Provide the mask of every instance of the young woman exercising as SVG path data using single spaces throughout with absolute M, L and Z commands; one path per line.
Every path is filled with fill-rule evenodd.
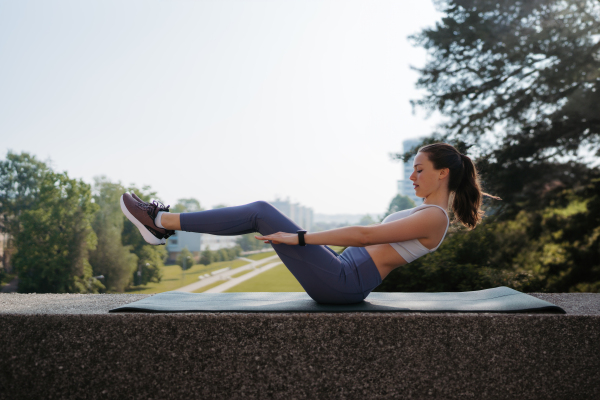
M 177 230 L 227 236 L 258 232 L 255 238 L 271 244 L 282 261 L 303 287 L 311 298 L 320 303 L 345 304 L 361 302 L 393 270 L 437 249 L 447 233 L 449 222 L 447 211 L 450 195 L 453 195 L 452 208 L 457 220 L 471 229 L 475 227 L 484 213 L 480 208 L 482 195 L 498 199 L 481 191 L 477 171 L 470 158 L 461 154 L 451 145 L 442 142 L 420 147 L 415 158 L 411 176 L 417 196 L 425 199 L 422 205 L 391 214 L 379 224 L 368 226 L 352 226 L 308 234 L 268 202 L 258 201 L 244 205 L 181 214 L 169 213 L 168 208 L 157 202 L 145 203 L 134 194 L 124 193 L 121 198 L 121 208 L 129 220 L 136 225 L 147 242 L 155 245 L 164 244 L 166 239 Z M 349 246 L 339 255 L 326 245 Z

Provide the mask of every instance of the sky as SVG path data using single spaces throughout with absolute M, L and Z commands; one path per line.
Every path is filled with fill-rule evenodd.
M 9 151 L 30 153 L 50 163 L 54 169 L 90 183 L 100 174 L 125 185 L 150 186 L 166 204 L 175 204 L 178 198 L 195 197 L 205 209 L 218 204 L 239 205 L 259 200 L 290 199 L 323 214 L 383 214 L 397 191 L 397 180 L 402 178 L 402 163 L 391 160 L 390 154 L 402 151 L 402 140 L 429 135 L 440 118 L 435 115 L 427 120 L 423 111 L 412 112 L 409 100 L 423 96 L 414 86 L 419 75 L 409 66 L 424 67 L 426 51 L 413 46 L 406 37 L 434 24 L 441 16 L 430 1 L 386 0 L 367 1 L 345 0 L 217 0 L 205 1 L 109 0 L 63 1 L 0 0 L 0 159 Z

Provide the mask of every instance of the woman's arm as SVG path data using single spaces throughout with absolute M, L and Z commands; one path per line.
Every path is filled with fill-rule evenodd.
M 376 224 L 368 226 L 352 226 L 320 232 L 304 234 L 306 244 L 363 247 L 371 245 L 406 241 L 413 239 L 429 237 L 432 233 L 445 229 L 447 222 L 446 217 L 441 210 L 430 208 L 421 211 L 399 220 L 382 224 Z M 264 240 L 266 244 L 270 241 L 274 244 L 298 245 L 298 237 L 297 233 L 278 232 L 270 235 L 254 237 L 259 240 Z
M 364 226 L 347 226 L 349 227 L 338 228 L 325 231 L 305 234 L 304 236 L 306 244 L 325 245 L 342 246 L 363 247 L 365 246 L 364 241 L 365 236 L 364 233 Z
M 360 226 L 350 226 L 324 231 L 304 234 L 306 244 L 362 247 L 366 246 L 363 241 L 365 237 L 364 230 L 368 227 Z M 259 240 L 264 240 L 266 244 L 270 241 L 274 244 L 278 244 L 282 243 L 290 245 L 298 245 L 298 233 L 291 233 L 279 232 L 274 234 L 262 236 L 256 235 L 255 238 Z

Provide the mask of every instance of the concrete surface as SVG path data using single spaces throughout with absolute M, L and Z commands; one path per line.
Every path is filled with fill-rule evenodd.
M 108 313 L 111 308 L 144 298 L 149 295 L 104 295 L 0 294 L 0 399 L 247 399 L 371 399 L 420 398 L 459 399 L 600 399 L 600 294 L 531 294 L 562 307 L 568 314 L 515 314 L 331 313 L 310 314 L 258 313 L 188 313 L 184 314 Z

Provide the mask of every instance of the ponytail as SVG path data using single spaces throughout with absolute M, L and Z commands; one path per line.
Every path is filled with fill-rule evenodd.
M 472 229 L 480 222 L 485 212 L 480 209 L 482 202 L 482 196 L 487 196 L 497 200 L 501 198 L 482 192 L 478 173 L 475 165 L 469 157 L 459 152 L 452 145 L 444 143 L 435 143 L 421 147 L 418 151 L 427 153 L 429 159 L 433 164 L 435 169 L 438 170 L 449 167 L 450 173 L 448 188 L 453 195 L 451 208 L 455 215 L 455 218 L 465 226 Z

